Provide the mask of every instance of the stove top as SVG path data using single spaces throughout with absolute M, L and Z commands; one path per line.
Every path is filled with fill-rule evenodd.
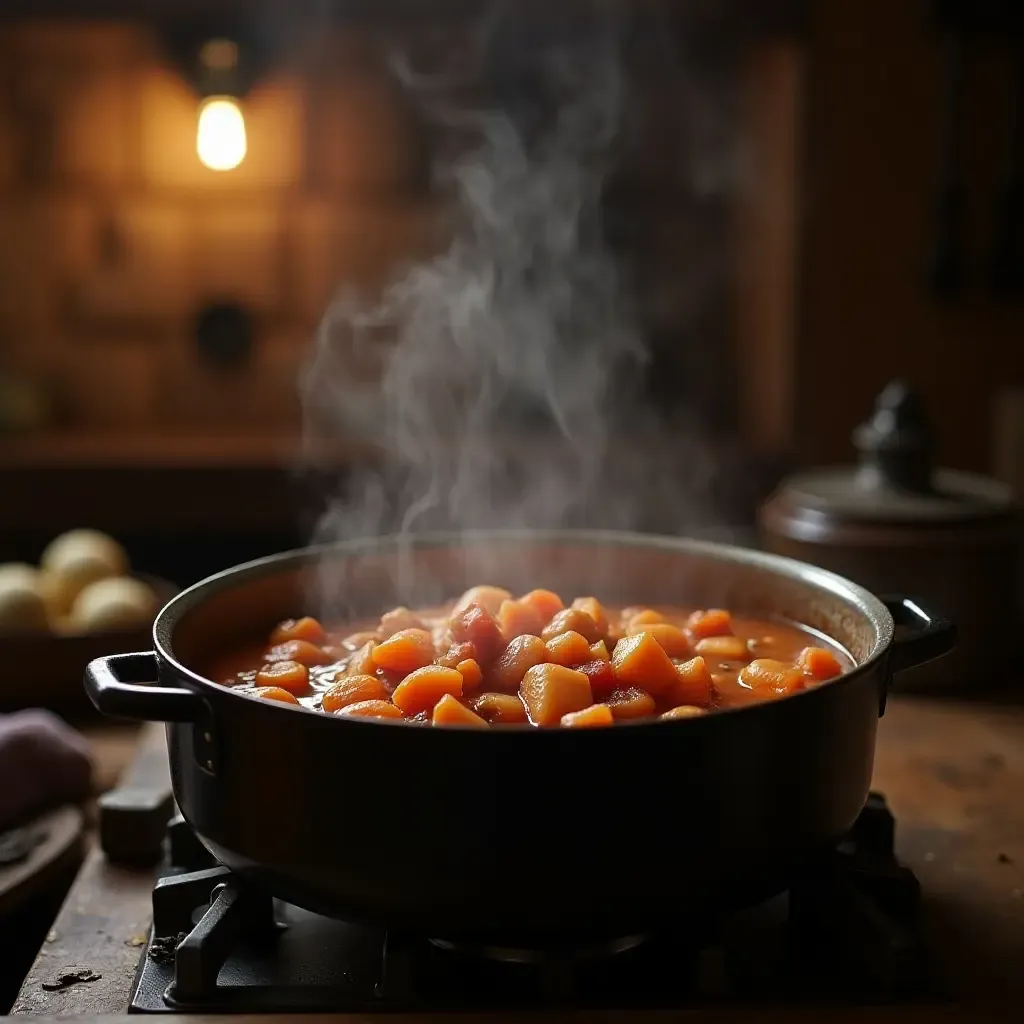
M 919 882 L 894 856 L 894 820 L 882 796 L 873 793 L 857 823 L 840 846 L 787 892 L 762 905 L 729 916 L 697 935 L 683 930 L 624 936 L 614 942 L 543 951 L 486 947 L 465 948 L 412 933 L 361 926 L 324 917 L 275 901 L 214 862 L 180 817 L 170 824 L 165 871 L 153 891 L 153 928 L 133 985 L 130 1009 L 135 1012 L 341 1012 L 588 1008 L 647 1009 L 751 1003 L 891 1003 L 940 994 L 917 925 Z

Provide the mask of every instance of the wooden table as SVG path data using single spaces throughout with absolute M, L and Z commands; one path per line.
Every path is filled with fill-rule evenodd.
M 891 699 L 880 732 L 874 783 L 887 797 L 897 819 L 897 853 L 917 874 L 923 887 L 925 923 L 936 954 L 958 999 L 957 1005 L 941 1009 L 846 1010 L 800 1013 L 778 1011 L 750 1014 L 716 1010 L 669 1014 L 631 1015 L 631 1019 L 707 1021 L 757 1020 L 910 1022 L 953 1020 L 1021 1020 L 1024 1016 L 1024 709 L 901 697 Z M 125 1011 L 133 974 L 148 927 L 154 873 L 109 865 L 99 851 L 92 851 L 15 1003 L 13 1013 L 53 1017 L 77 1014 L 117 1014 Z M 71 964 L 92 968 L 102 979 L 56 991 L 43 990 L 41 983 Z M 146 732 L 147 744 L 162 743 L 161 730 Z M 583 1015 L 572 1019 L 599 1020 L 600 1015 Z M 461 1021 L 488 1019 L 468 1016 Z

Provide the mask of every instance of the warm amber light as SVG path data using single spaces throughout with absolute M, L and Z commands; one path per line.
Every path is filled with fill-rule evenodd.
M 230 97 L 213 97 L 204 101 L 199 107 L 196 148 L 200 161 L 208 168 L 218 171 L 226 171 L 236 168 L 243 160 L 247 151 L 247 144 L 244 118 L 238 103 Z

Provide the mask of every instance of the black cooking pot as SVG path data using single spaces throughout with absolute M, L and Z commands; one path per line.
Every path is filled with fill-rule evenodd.
M 225 571 L 178 595 L 161 611 L 154 625 L 155 651 L 97 659 L 87 669 L 85 685 L 97 708 L 113 715 L 166 722 L 174 792 L 182 814 L 217 860 L 289 902 L 329 915 L 429 930 L 434 935 L 559 941 L 571 933 L 626 934 L 672 919 L 711 915 L 781 890 L 795 871 L 836 843 L 863 809 L 871 778 L 877 720 L 883 711 L 890 675 L 951 650 L 955 630 L 907 599 L 882 602 L 855 584 L 810 565 L 728 546 L 624 533 L 553 532 L 369 540 L 278 555 Z M 569 595 L 594 593 L 608 603 L 719 606 L 799 622 L 833 636 L 852 654 L 858 667 L 834 682 L 779 700 L 682 721 L 648 721 L 595 730 L 421 728 L 393 722 L 343 718 L 247 697 L 206 679 L 201 670 L 215 655 L 265 636 L 274 623 L 311 607 L 313 592 L 331 587 L 339 615 L 376 615 L 396 604 L 433 603 L 483 581 L 519 592 L 541 586 Z M 894 642 L 894 619 L 908 628 L 906 637 Z

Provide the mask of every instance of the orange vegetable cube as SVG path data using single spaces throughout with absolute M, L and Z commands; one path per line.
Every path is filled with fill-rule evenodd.
M 561 665 L 541 664 L 528 670 L 521 683 L 520 693 L 532 723 L 539 726 L 558 725 L 564 715 L 590 706 L 593 702 L 590 682 L 586 675 Z
M 757 659 L 744 666 L 737 677 L 740 684 L 756 691 L 765 692 L 777 695 L 784 695 L 804 689 L 805 685 L 803 674 L 800 670 L 787 663 L 771 659 Z
M 828 649 L 813 646 L 806 648 L 800 653 L 797 664 L 803 673 L 821 681 L 827 680 L 841 675 L 843 670 L 838 658 Z
M 463 691 L 463 677 L 458 670 L 436 665 L 427 665 L 410 672 L 396 688 L 392 695 L 392 702 L 405 713 L 411 715 L 432 710 L 443 695 L 461 696 Z
M 387 701 L 389 696 L 386 687 L 376 676 L 370 675 L 345 676 L 323 694 L 321 706 L 324 713 L 334 713 L 349 705 L 372 700 Z
M 463 678 L 463 693 L 477 689 L 481 684 L 483 677 L 482 671 L 475 659 L 470 658 L 462 661 L 456 665 L 456 669 Z
M 424 623 L 407 608 L 402 605 L 384 614 L 380 621 L 380 633 L 385 637 L 389 637 L 397 632 L 412 629 L 417 629 L 421 630 L 425 628 Z
M 521 601 L 507 600 L 502 603 L 497 615 L 498 623 L 504 637 L 509 641 L 517 636 L 529 634 L 538 634 L 546 620 L 541 620 L 535 609 L 525 604 Z
M 256 684 L 261 687 L 279 687 L 286 690 L 295 695 L 306 694 L 309 689 L 309 671 L 306 666 L 292 661 L 279 661 L 264 666 L 256 673 Z
M 475 712 L 491 723 L 525 723 L 527 719 L 526 709 L 518 695 L 505 693 L 483 693 L 471 700 L 470 704 Z
M 298 700 L 292 693 L 287 690 L 277 686 L 260 686 L 248 692 L 253 696 L 261 699 L 277 701 L 298 705 Z
M 564 603 L 558 595 L 548 590 L 534 589 L 519 599 L 521 603 L 534 611 L 542 626 L 547 623 L 560 611 L 564 608 Z
M 747 644 L 744 640 L 738 637 L 729 635 L 707 637 L 698 640 L 694 648 L 697 654 L 707 658 L 729 661 L 749 660 L 750 656 Z
M 488 728 L 488 723 L 482 718 L 460 702 L 456 697 L 446 693 L 442 696 L 433 709 L 432 724 L 436 726 L 451 725 L 481 728 Z
M 557 636 L 572 631 L 581 634 L 586 640 L 588 645 L 603 639 L 603 632 L 599 629 L 597 624 L 589 614 L 577 608 L 568 608 L 556 613 L 540 633 L 542 640 L 548 641 Z
M 677 679 L 669 691 L 669 695 L 675 704 L 707 707 L 713 703 L 715 692 L 713 678 L 705 660 L 701 655 L 675 667 Z
M 469 589 L 458 600 L 452 610 L 452 617 L 456 617 L 474 605 L 481 607 L 492 616 L 496 616 L 503 602 L 513 599 L 511 594 L 507 589 L 489 585 L 479 585 Z
M 606 611 L 597 599 L 593 597 L 578 597 L 572 602 L 572 607 L 585 612 L 595 623 L 602 635 L 607 635 L 609 627 L 609 621 Z
M 578 728 L 601 727 L 613 724 L 614 718 L 610 709 L 607 705 L 598 703 L 579 711 L 566 714 L 561 719 L 562 727 Z
M 631 623 L 627 628 L 627 635 L 635 635 L 641 632 L 647 632 L 655 639 L 670 658 L 682 658 L 689 657 L 692 652 L 691 646 L 688 638 L 682 629 L 669 623 L 661 622 L 643 623 L 638 625 Z
M 610 661 L 610 655 L 605 641 L 601 640 L 590 645 L 590 659 L 595 660 Z
M 264 653 L 264 660 L 269 663 L 284 661 L 291 661 L 307 666 L 330 664 L 332 660 L 331 656 L 321 648 L 306 640 L 299 639 L 284 642 L 271 647 Z
M 373 656 L 373 652 L 376 646 L 376 641 L 370 640 L 352 654 L 346 664 L 345 672 L 349 675 L 362 675 L 373 674 L 376 668 Z
M 642 632 L 624 638 L 617 643 L 612 654 L 612 666 L 619 684 L 624 688 L 637 686 L 653 694 L 663 693 L 677 682 L 675 667 L 665 651 L 650 632 Z
M 401 630 L 375 646 L 372 652 L 372 660 L 377 667 L 406 675 L 421 667 L 428 665 L 434 660 L 435 652 L 431 635 L 428 631 L 420 629 Z
M 473 604 L 451 618 L 450 625 L 451 632 L 455 641 L 472 643 L 477 652 L 475 657 L 481 664 L 489 663 L 500 654 L 506 645 L 500 626 L 494 616 L 479 604 Z
M 614 718 L 619 719 L 629 719 L 647 717 L 655 714 L 656 706 L 653 697 L 645 691 L 636 687 L 613 691 L 607 699 L 607 703 Z
M 513 639 L 492 665 L 487 676 L 489 686 L 496 690 L 510 692 L 516 690 L 528 670 L 539 664 L 547 662 L 549 658 L 549 650 L 538 636 L 525 635 Z
M 452 668 L 456 668 L 459 663 L 468 660 L 475 660 L 476 656 L 476 651 L 474 646 L 470 643 L 462 642 L 464 643 L 452 644 L 445 653 L 436 659 L 436 663 L 445 667 Z
M 704 610 L 696 611 L 689 616 L 686 625 L 687 632 L 695 641 L 707 637 L 732 634 L 732 626 L 731 615 L 727 610 L 719 609 Z
M 645 625 L 656 624 L 660 624 L 665 622 L 665 617 L 660 613 L 652 609 L 643 609 L 638 611 L 632 611 L 626 620 L 626 630 L 627 634 L 634 633 L 642 631 L 641 627 Z
M 305 640 L 318 646 L 324 644 L 327 639 L 327 635 L 321 624 L 315 619 L 309 616 L 296 619 L 287 619 L 278 624 L 271 634 L 270 641 L 272 645 L 280 644 L 293 640 Z
M 665 712 L 659 716 L 662 720 L 680 720 L 703 716 L 707 713 L 706 709 L 696 706 L 682 705 Z
M 336 713 L 340 716 L 401 719 L 405 717 L 402 711 L 391 702 L 384 700 L 365 700 L 345 706 Z
M 575 666 L 583 663 L 591 659 L 590 645 L 584 636 L 574 631 L 570 631 L 554 637 L 546 642 L 550 662 L 566 666 Z

